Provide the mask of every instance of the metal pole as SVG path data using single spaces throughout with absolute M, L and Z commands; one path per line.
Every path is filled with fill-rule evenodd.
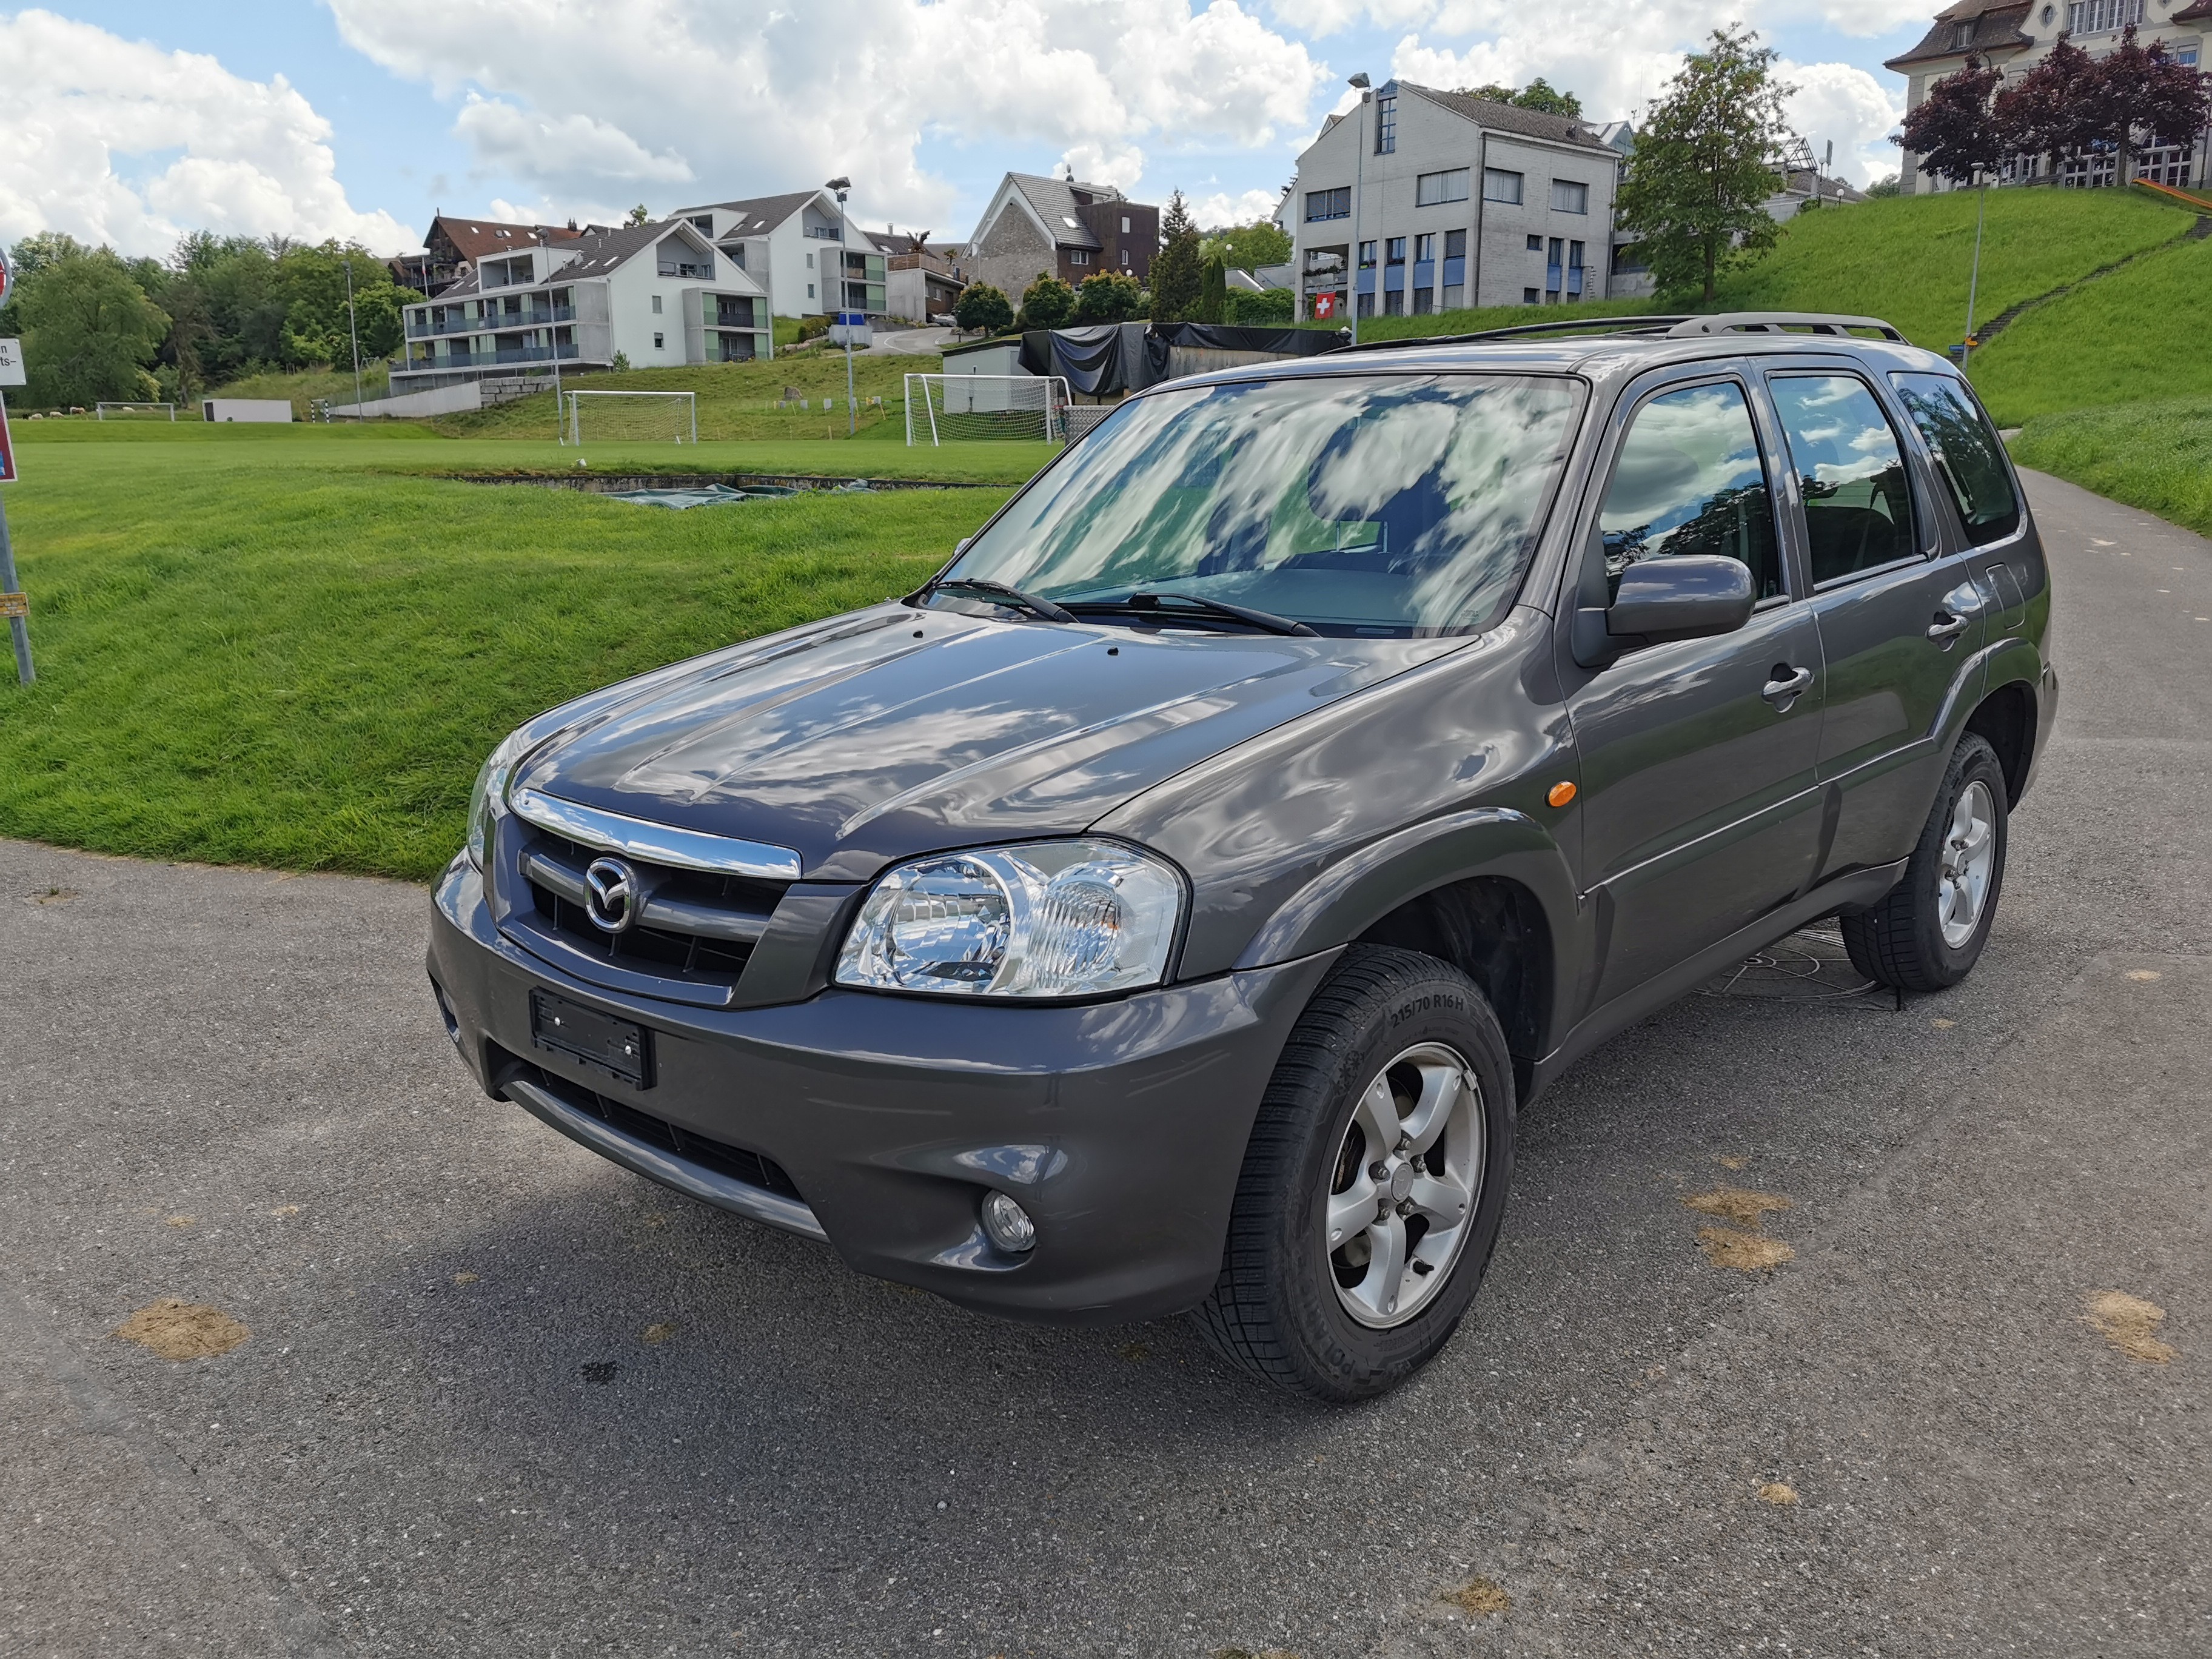
M 11 615 L 9 621 L 19 682 L 26 686 L 33 683 L 35 678 L 26 617 Z M 15 592 L 18 582 L 3 504 L 0 504 L 0 592 Z
M 1978 293 L 1978 264 L 1982 243 L 1983 221 L 1985 211 L 1987 184 L 1985 180 L 1978 185 L 1977 228 L 1973 257 L 1970 276 L 1970 290 L 1966 329 L 1961 354 L 1962 374 L 1970 361 L 1973 341 L 1975 305 Z
M 1362 89 L 1357 125 L 1352 237 L 1349 297 L 1352 313 L 1351 331 L 1352 344 L 1358 344 L 1360 259 L 1362 246 L 1360 230 L 1364 196 L 1364 114 L 1370 94 Z
M 845 300 L 846 270 L 844 264 L 846 241 L 846 205 L 848 191 L 839 191 L 836 195 L 840 210 L 838 293 L 838 307 L 841 313 L 846 310 Z M 857 417 L 854 407 L 854 380 L 851 328 L 849 324 L 844 328 L 848 398 L 848 436 L 856 435 Z
M 345 260 L 348 291 L 349 340 L 351 345 L 356 396 L 356 416 L 357 423 L 366 419 L 362 405 L 362 393 L 355 298 L 349 254 Z

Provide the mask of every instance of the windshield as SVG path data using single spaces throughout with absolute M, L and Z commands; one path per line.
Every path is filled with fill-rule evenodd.
M 1400 636 L 1481 628 L 1515 592 L 1584 400 L 1580 382 L 1545 377 L 1378 375 L 1245 382 L 1157 393 L 1132 401 L 1039 479 L 974 541 L 947 576 L 1002 583 L 1064 605 L 1137 593 L 1180 593 L 1257 609 L 1331 635 Z

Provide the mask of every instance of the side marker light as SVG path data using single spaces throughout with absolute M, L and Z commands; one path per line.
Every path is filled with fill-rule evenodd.
M 1553 785 L 1547 793 L 1547 799 L 1549 805 L 1555 808 L 1563 808 L 1573 801 L 1577 793 L 1577 786 L 1571 781 L 1562 781 Z

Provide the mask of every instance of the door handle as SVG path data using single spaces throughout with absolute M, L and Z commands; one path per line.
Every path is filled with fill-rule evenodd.
M 1935 620 L 1925 632 L 1929 640 L 1947 644 L 1965 632 L 1970 625 L 1970 619 L 1945 611 L 1938 611 Z
M 1788 664 L 1777 664 L 1772 671 L 1772 677 L 1762 690 L 1762 696 L 1779 706 L 1792 701 L 1812 684 L 1814 676 L 1812 669 L 1802 667 L 1792 670 Z

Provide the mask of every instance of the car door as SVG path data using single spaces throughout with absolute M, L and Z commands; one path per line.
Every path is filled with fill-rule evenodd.
M 1873 377 L 1832 359 L 1766 368 L 1763 376 L 1791 464 L 1784 526 L 1798 543 L 1826 666 L 1826 696 L 1818 760 L 1820 779 L 1834 792 L 1824 805 L 1826 830 L 1823 875 L 1889 862 L 1909 855 L 1947 757 L 1941 727 L 1954 684 L 1978 658 L 1987 605 L 1958 548 L 1948 544 L 1929 494 L 1933 471 L 1905 438 L 1909 424 L 1882 397 Z
M 1630 402 L 1604 463 L 1577 584 L 1583 604 L 1608 604 L 1628 562 L 1683 553 L 1727 553 L 1752 568 L 1757 605 L 1744 628 L 1721 636 L 1643 646 L 1592 672 L 1565 657 L 1568 709 L 1581 762 L 1582 887 L 1596 908 L 1598 976 L 1583 1005 L 1593 1008 L 1643 983 L 1788 900 L 1810 883 L 1819 836 L 1815 774 L 1823 682 L 1817 626 L 1793 592 L 1778 531 L 1769 446 L 1763 446 L 1745 378 L 1709 370 L 1650 385 Z

